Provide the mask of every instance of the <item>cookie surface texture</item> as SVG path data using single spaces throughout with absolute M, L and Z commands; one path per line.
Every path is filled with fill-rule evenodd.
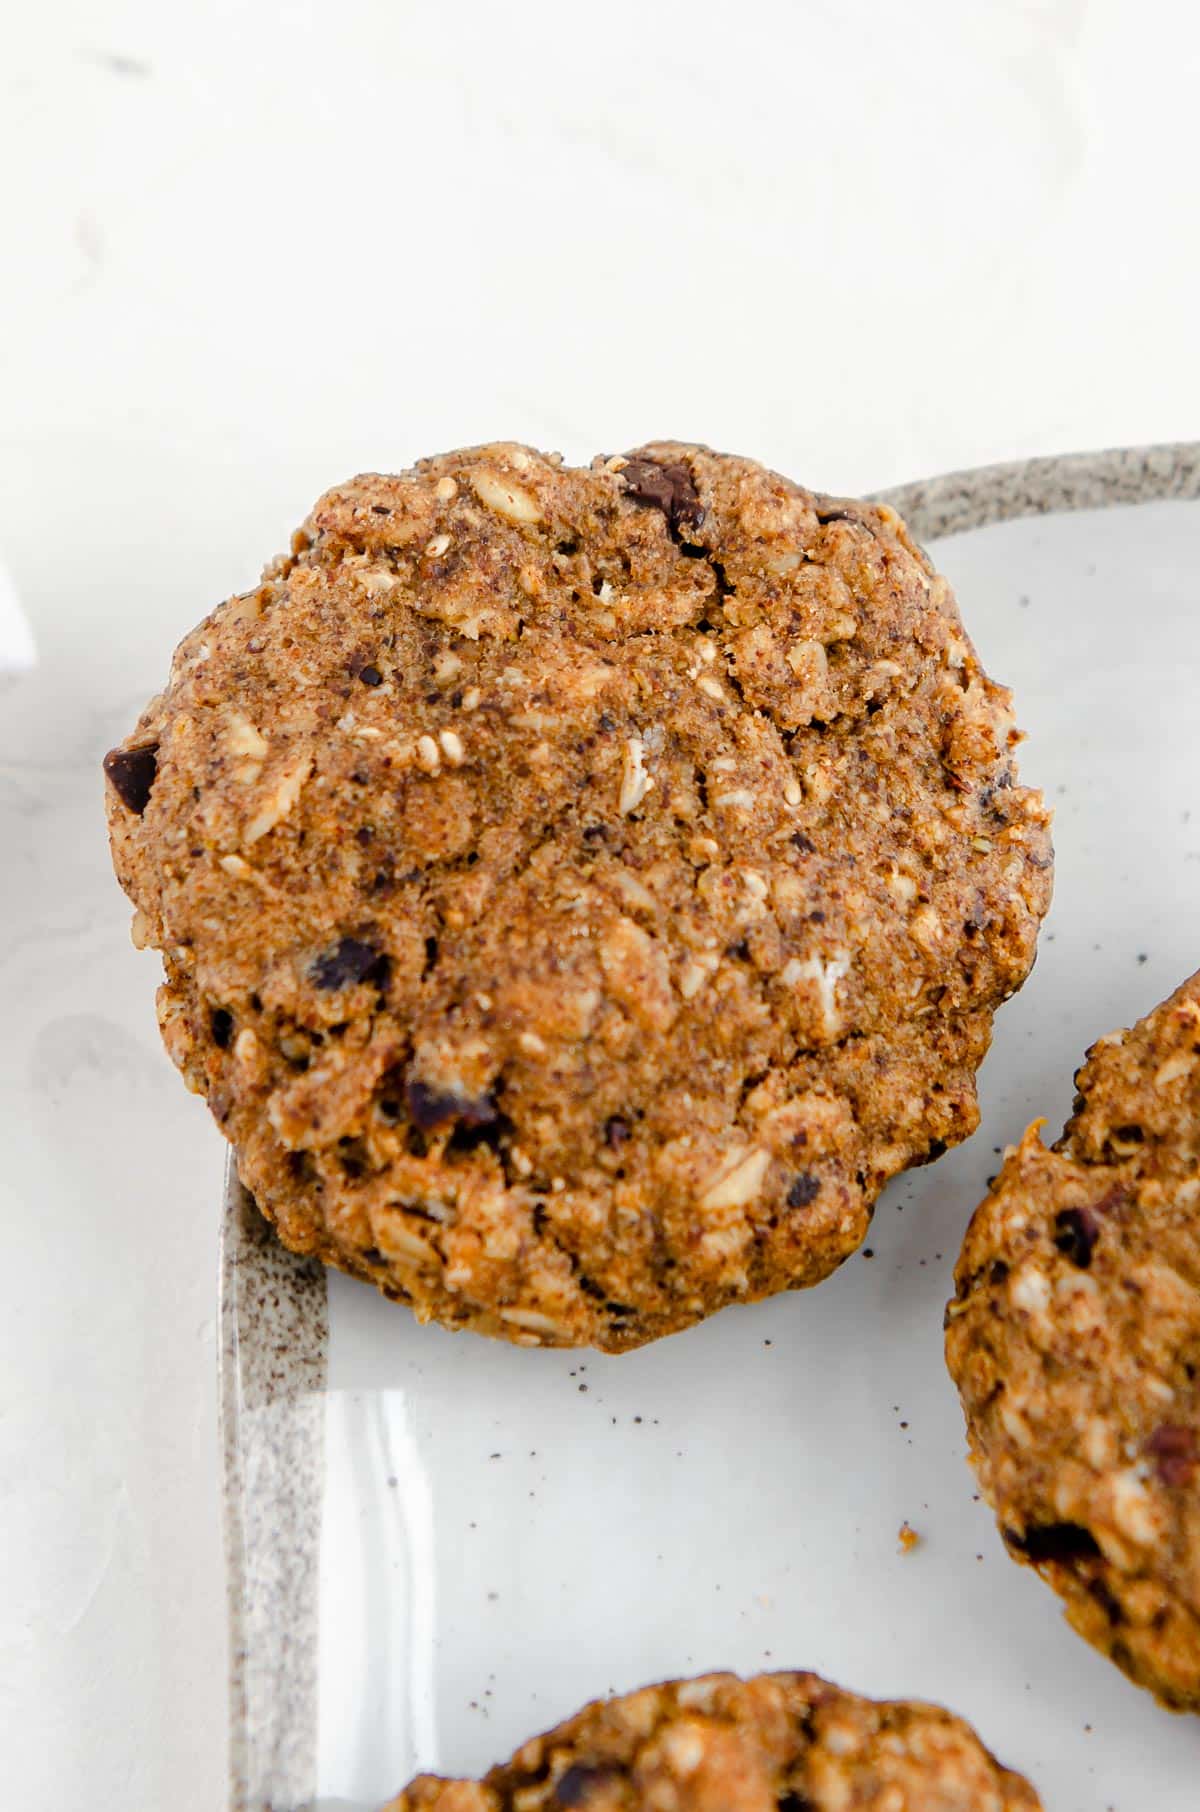
M 808 1673 L 775 1673 L 745 1681 L 723 1674 L 661 1685 L 589 1706 L 554 1731 L 530 1741 L 480 1782 L 420 1777 L 385 1812 L 577 1812 L 847 1812 L 1039 1812 L 1040 1801 L 1026 1780 L 997 1763 L 965 1722 L 934 1706 L 912 1703 L 877 1703 L 841 1690 Z
M 1200 980 L 1197 975 L 1134 1027 L 1095 1044 L 1079 1074 L 1075 1112 L 1054 1150 L 1044 1148 L 1035 1126 L 1011 1153 L 972 1223 L 957 1269 L 957 1296 L 948 1311 L 947 1358 L 964 1405 L 973 1462 L 1011 1552 L 1033 1565 L 1063 1598 L 1069 1623 L 1134 1679 L 1174 1709 L 1200 1712 Z
M 978 1121 L 974 1080 L 996 1008 L 1027 976 L 1050 889 L 1048 814 L 1039 795 L 1016 783 L 1010 696 L 983 673 L 949 592 L 893 511 L 814 495 L 750 461 L 662 442 L 582 469 L 508 443 L 427 460 L 402 476 L 363 476 L 329 492 L 257 589 L 221 605 L 178 649 L 168 687 L 105 766 L 117 874 L 136 905 L 134 939 L 164 953 L 160 1021 L 172 1056 L 234 1144 L 241 1177 L 286 1243 L 374 1282 L 420 1315 L 521 1342 L 629 1349 L 733 1303 L 819 1282 L 860 1245 L 885 1181 L 967 1136 Z

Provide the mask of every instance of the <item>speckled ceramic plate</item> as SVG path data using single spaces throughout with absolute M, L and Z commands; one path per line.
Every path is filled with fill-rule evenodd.
M 983 1128 L 969 1144 L 886 1191 L 866 1250 L 818 1290 L 739 1310 L 626 1357 L 520 1350 L 423 1327 L 370 1290 L 282 1253 L 235 1182 L 227 1193 L 223 1281 L 223 1389 L 233 1646 L 232 1803 L 238 1812 L 373 1809 L 420 1767 L 473 1773 L 593 1696 L 693 1670 L 811 1667 L 868 1694 L 930 1697 L 963 1712 L 1004 1759 L 1031 1775 L 1052 1812 L 1146 1812 L 1196 1811 L 1200 1724 L 1166 1715 L 1068 1631 L 1052 1593 L 1007 1558 L 965 1463 L 961 1416 L 940 1355 L 942 1312 L 962 1231 L 1001 1147 L 1041 1113 L 1055 1130 L 1069 1109 L 1074 1068 L 1094 1036 L 1136 1018 L 1200 963 L 1200 454 L 1195 445 L 1034 462 L 915 484 L 891 495 L 951 579 L 988 668 L 1013 685 L 1028 739 L 1022 769 L 1057 805 L 1057 896 L 1034 977 L 1002 1013 L 982 1080 Z M 922 1537 L 911 1553 L 897 1550 L 904 1520 Z

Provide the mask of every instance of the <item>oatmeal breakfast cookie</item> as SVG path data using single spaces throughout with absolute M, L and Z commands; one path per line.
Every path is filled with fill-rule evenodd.
M 963 1401 L 973 1462 L 1011 1553 L 1034 1566 L 1062 1597 L 1072 1626 L 1172 1708 L 1200 1712 L 1200 979 L 1198 974 L 1130 1031 L 1113 1034 L 1094 1045 L 1080 1073 L 1074 1115 L 1053 1151 L 1046 1150 L 1033 1126 L 1005 1164 L 972 1222 L 957 1269 L 957 1295 L 948 1310 L 947 1357 Z
M 419 1776 L 384 1812 L 681 1812 L 920 1812 L 1039 1812 L 1040 1801 L 1027 1781 L 998 1764 L 966 1723 L 939 1708 L 919 1703 L 877 1703 L 842 1690 L 809 1673 L 774 1673 L 744 1681 L 726 1673 L 656 1686 L 589 1706 L 548 1734 L 534 1738 L 479 1782 Z
M 667 442 L 578 469 L 511 443 L 431 458 L 399 477 L 365 475 L 329 492 L 257 589 L 221 605 L 178 649 L 168 687 L 106 764 L 114 864 L 135 905 L 134 940 L 164 953 L 160 1018 L 169 1051 L 235 1146 L 240 1176 L 288 1245 L 366 1278 L 425 1317 L 523 1342 L 628 1349 L 737 1301 L 818 1282 L 859 1246 L 886 1179 L 969 1135 L 978 1121 L 974 1081 L 997 1006 L 1025 980 L 1051 884 L 1047 810 L 1015 777 L 1009 695 L 982 672 L 950 593 L 892 510 L 817 496 L 749 461 Z

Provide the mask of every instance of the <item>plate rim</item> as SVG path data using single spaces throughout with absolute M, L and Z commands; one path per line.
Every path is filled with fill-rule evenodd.
M 324 1453 L 323 1403 L 328 1371 L 329 1318 L 326 1273 L 319 1261 L 299 1258 L 282 1247 L 241 1184 L 229 1153 L 220 1230 L 218 1384 L 229 1640 L 229 1812 L 257 1812 L 263 1805 L 299 1812 L 314 1793 L 317 1731 L 317 1605 L 320 1540 L 320 1490 Z M 876 491 L 867 500 L 896 509 L 919 541 L 938 541 L 982 526 L 1028 517 L 1200 497 L 1200 441 L 1179 441 L 1035 457 L 953 471 Z

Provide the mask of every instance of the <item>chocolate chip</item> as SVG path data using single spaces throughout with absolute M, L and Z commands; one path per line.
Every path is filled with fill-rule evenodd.
M 338 1141 L 338 1161 L 345 1175 L 352 1180 L 357 1180 L 366 1174 L 370 1168 L 370 1157 L 363 1138 L 347 1136 Z
M 814 1173 L 804 1172 L 798 1174 L 793 1180 L 787 1194 L 787 1205 L 792 1208 L 799 1208 L 809 1205 L 818 1195 L 820 1188 L 820 1180 Z
M 792 844 L 803 853 L 816 853 L 816 846 L 805 833 L 797 831 L 791 837 Z
M 1160 1480 L 1167 1488 L 1180 1488 L 1190 1484 L 1194 1470 L 1200 1466 L 1200 1435 L 1193 1428 L 1163 1423 L 1145 1443 L 1145 1451 L 1153 1457 Z
M 286 1155 L 286 1162 L 289 1172 L 295 1180 L 313 1185 L 319 1190 L 322 1186 L 314 1157 L 308 1150 L 290 1150 Z
M 378 687 L 382 682 L 382 675 L 379 669 L 372 664 L 366 664 L 359 669 L 358 678 L 364 684 L 370 687 Z
M 981 931 L 985 930 L 988 923 L 988 917 L 981 900 L 977 899 L 963 923 L 963 931 L 965 936 L 972 938 L 978 935 Z
M 664 513 L 671 535 L 678 539 L 684 526 L 696 530 L 704 520 L 704 513 L 689 470 L 680 463 L 665 465 L 645 459 L 632 459 L 622 469 L 620 475 L 628 494 L 636 501 L 657 508 Z
M 500 1155 L 504 1146 L 511 1142 L 514 1129 L 512 1121 L 498 1110 L 487 1122 L 460 1120 L 455 1125 L 446 1146 L 446 1153 L 471 1153 L 485 1147 Z
M 778 1812 L 817 1812 L 814 1803 L 805 1795 L 792 1790 L 785 1793 L 778 1799 L 777 1806 Z
M 631 1137 L 631 1127 L 629 1121 L 620 1115 L 613 1115 L 606 1120 L 604 1130 L 605 1143 L 611 1149 L 616 1150 L 623 1146 Z
M 611 1765 L 599 1764 L 574 1764 L 565 1770 L 554 1785 L 555 1798 L 561 1807 L 572 1808 L 584 1804 L 591 1792 L 619 1776 L 620 1770 Z
M 1110 1625 L 1115 1627 L 1124 1622 L 1124 1614 L 1120 1603 L 1102 1578 L 1096 1577 L 1087 1581 L 1087 1590 L 1104 1611 Z
M 160 744 L 156 742 L 131 749 L 114 749 L 103 758 L 103 771 L 123 804 L 138 816 L 144 814 L 157 773 L 157 755 Z
M 391 512 L 390 507 L 385 504 L 379 503 L 375 503 L 371 507 L 373 513 L 383 516 L 388 516 Z
M 337 944 L 317 958 L 310 971 L 314 985 L 324 990 L 335 990 L 368 980 L 383 981 L 386 977 L 387 957 L 376 947 L 355 937 L 343 937 Z
M 861 523 L 861 519 L 855 512 L 843 507 L 834 507 L 826 509 L 817 509 L 815 512 L 818 523 L 824 525 L 839 521 L 856 522 Z
M 1080 1525 L 1068 1522 L 1056 1522 L 1028 1528 L 1023 1535 L 1011 1529 L 1002 1530 L 1003 1536 L 1008 1546 L 1034 1564 L 1050 1563 L 1069 1566 L 1082 1559 L 1099 1557 L 1101 1551 L 1091 1531 Z
M 988 1276 L 989 1283 L 995 1287 L 999 1287 L 1008 1279 L 1010 1272 L 1010 1267 L 1006 1261 L 997 1258 L 990 1265 Z
M 470 1098 L 452 1090 L 440 1090 L 413 1077 L 405 1081 L 405 1095 L 410 1118 L 419 1129 L 428 1130 L 455 1122 L 470 1127 L 489 1126 L 500 1117 L 496 1103 L 490 1093 Z
M 1054 1245 L 1079 1269 L 1089 1269 L 1093 1252 L 1100 1236 L 1100 1226 L 1093 1211 L 1087 1207 L 1062 1209 L 1055 1217 Z
M 221 1049 L 227 1049 L 231 1041 L 233 1028 L 233 1018 L 231 1013 L 223 1008 L 217 1008 L 211 1013 L 210 1028 L 214 1043 Z

